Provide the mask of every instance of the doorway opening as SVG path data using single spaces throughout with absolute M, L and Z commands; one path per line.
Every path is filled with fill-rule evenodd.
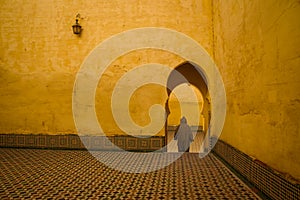
M 206 78 L 194 65 L 189 62 L 184 62 L 176 67 L 169 75 L 167 83 L 167 93 L 168 97 L 165 106 L 167 113 L 165 128 L 165 144 L 174 144 L 167 147 L 167 152 L 178 152 L 177 143 L 174 139 L 175 132 L 179 124 L 180 118 L 184 116 L 187 118 L 188 123 L 191 127 L 193 133 L 194 139 L 190 146 L 190 152 L 198 153 L 203 151 L 208 148 L 209 142 L 203 139 L 207 137 L 210 118 L 210 98 L 208 90 Z

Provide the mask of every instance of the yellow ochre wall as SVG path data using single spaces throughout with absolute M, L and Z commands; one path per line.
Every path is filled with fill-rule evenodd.
M 29 0 L 19 1 L 1 0 L 0 5 L 0 77 L 1 81 L 0 92 L 0 133 L 28 133 L 61 134 L 76 133 L 72 112 L 72 94 L 75 77 L 83 61 L 94 48 L 104 40 L 113 35 L 130 29 L 144 27 L 162 27 L 172 29 L 188 35 L 204 47 L 216 62 L 223 79 L 227 96 L 227 115 L 221 139 L 251 156 L 258 159 L 276 169 L 300 179 L 299 134 L 300 103 L 299 86 L 300 65 L 299 56 L 300 37 L 299 22 L 299 1 L 261 0 L 246 1 L 232 0 L 225 1 L 219 0 L 210 1 L 190 0 L 153 0 L 71 1 Z M 171 53 L 154 50 L 134 52 L 133 59 L 120 58 L 114 62 L 102 81 L 108 84 L 114 81 L 134 65 L 152 62 L 160 62 L 174 68 L 185 60 Z M 73 34 L 71 29 L 77 13 L 80 13 L 80 22 L 84 30 L 80 37 Z M 97 90 L 96 104 L 98 119 L 106 118 L 98 104 L 103 100 L 107 101 L 101 93 L 101 88 Z M 142 126 L 148 121 L 139 121 Z M 133 119 L 140 119 L 133 114 Z M 109 124 L 106 129 L 110 129 Z
M 162 27 L 176 30 L 186 34 L 198 42 L 209 52 L 212 48 L 212 27 L 210 1 L 189 1 L 131 0 L 75 1 L 29 0 L 27 1 L 0 1 L 1 17 L 0 57 L 1 61 L 0 66 L 1 83 L 0 90 L 1 94 L 0 103 L 1 108 L 0 115 L 0 133 L 34 133 L 63 134 L 76 132 L 72 114 L 72 92 L 76 74 L 84 60 L 93 49 L 104 40 L 115 34 L 131 29 L 143 27 Z M 137 65 L 153 62 L 164 64 L 174 68 L 185 60 L 169 52 L 165 52 L 141 50 L 126 58 L 121 57 L 113 63 L 98 84 L 103 82 L 109 86 L 119 78 L 129 69 Z M 103 125 L 108 134 L 113 133 L 118 129 L 114 126 L 110 113 L 102 111 L 110 107 L 97 107 L 102 100 L 106 101 L 103 91 L 105 85 L 97 90 L 96 102 L 97 114 L 100 120 L 106 120 Z M 80 13 L 80 23 L 83 27 L 83 31 L 80 37 L 73 34 L 71 26 L 75 23 L 75 16 Z M 146 122 L 136 122 L 141 125 Z
M 214 50 L 215 60 L 220 70 L 226 88 L 227 100 L 227 114 L 224 128 L 220 138 L 247 154 L 264 162 L 282 172 L 288 173 L 299 179 L 300 175 L 300 81 L 300 2 L 296 0 L 263 1 L 259 0 L 253 1 L 220 1 L 213 1 L 214 41 Z

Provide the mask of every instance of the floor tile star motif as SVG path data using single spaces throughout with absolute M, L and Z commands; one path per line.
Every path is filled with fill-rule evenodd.
M 166 167 L 158 170 L 147 173 L 128 173 L 111 168 L 100 162 L 89 151 L 75 150 L 52 150 L 0 148 L 0 199 L 260 199 L 256 194 L 230 171 L 212 154 L 200 159 L 198 154 L 190 153 L 185 153 L 178 159 Z M 141 155 L 141 161 L 152 163 L 158 162 L 162 159 L 174 156 L 174 153 L 160 153 L 151 155 Z M 113 157 L 112 162 L 117 162 L 121 163 L 124 159 L 124 153 L 120 152 L 95 152 L 102 156 Z M 135 159 L 140 159 L 135 154 Z

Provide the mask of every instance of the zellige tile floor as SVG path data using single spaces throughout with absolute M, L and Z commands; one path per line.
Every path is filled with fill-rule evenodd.
M 194 153 L 185 153 L 178 159 L 166 167 L 158 170 L 146 173 L 129 173 L 113 169 L 100 162 L 87 151 L 75 150 L 56 150 L 0 148 L 0 199 L 231 199 L 260 199 L 256 194 L 230 171 L 212 154 L 200 159 L 198 154 Z M 125 154 L 121 152 L 99 152 L 98 155 L 112 157 L 120 163 L 122 163 Z M 174 153 L 156 153 L 158 154 L 142 158 L 145 159 L 153 159 L 149 163 L 160 162 L 159 159 L 165 159 L 165 156 L 174 156 Z M 159 154 L 166 154 L 160 157 Z

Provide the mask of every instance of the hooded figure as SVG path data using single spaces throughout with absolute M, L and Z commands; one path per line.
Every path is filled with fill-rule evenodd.
M 185 117 L 182 117 L 180 121 L 180 124 L 176 131 L 174 139 L 178 141 L 177 146 L 178 144 L 178 152 L 189 152 L 190 143 L 193 141 L 193 135 L 190 127 L 187 123 L 187 121 Z

